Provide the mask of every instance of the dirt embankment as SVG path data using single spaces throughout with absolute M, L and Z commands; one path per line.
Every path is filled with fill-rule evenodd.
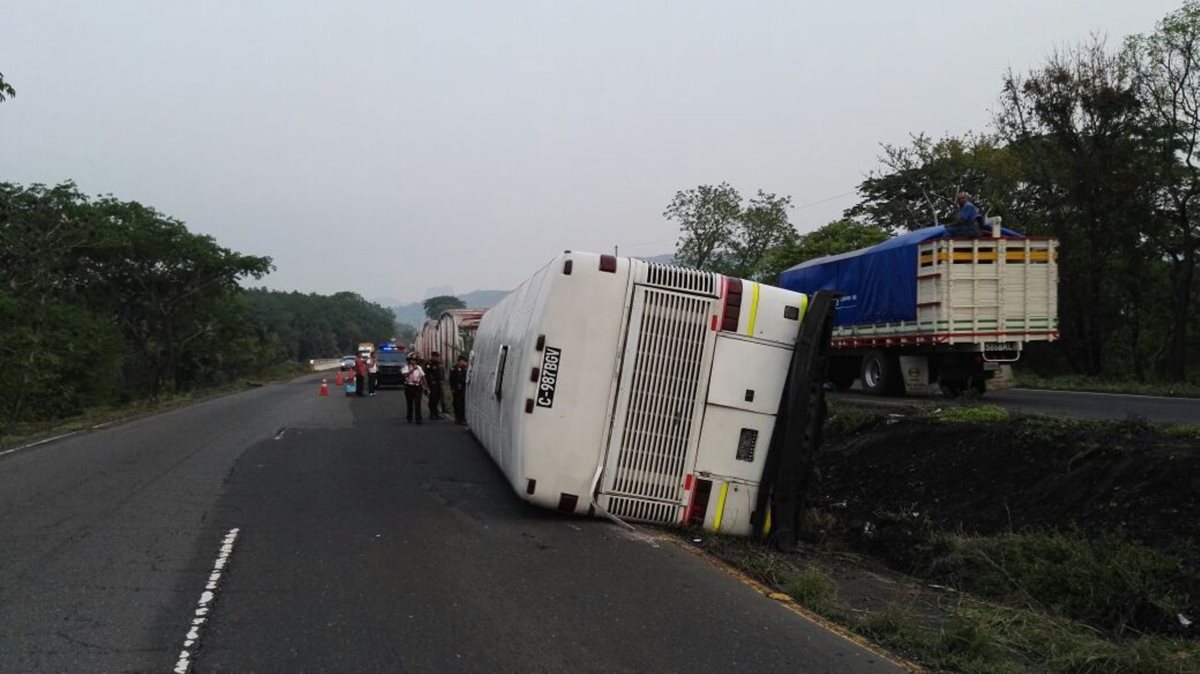
M 819 477 L 814 503 L 852 529 L 876 537 L 882 522 L 918 520 L 942 531 L 982 534 L 1035 530 L 1074 531 L 1090 536 L 1115 533 L 1196 564 L 1200 540 L 1200 438 L 1193 434 L 1173 434 L 1164 429 L 1136 422 L 1102 423 L 1020 418 L 999 423 L 945 422 L 934 417 L 858 419 L 853 429 L 835 417 L 818 461 Z

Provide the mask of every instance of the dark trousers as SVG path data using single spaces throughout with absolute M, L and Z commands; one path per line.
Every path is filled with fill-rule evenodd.
M 948 235 L 954 237 L 963 237 L 975 239 L 981 238 L 981 231 L 979 225 L 973 222 L 967 223 L 958 223 L 946 226 Z
M 455 421 L 459 423 L 465 423 L 465 391 L 457 391 L 453 391 L 453 404 Z
M 369 393 L 375 393 L 378 386 L 378 373 L 369 373 Z
M 431 419 L 436 419 L 441 417 L 444 411 L 442 392 L 442 387 L 440 383 L 430 383 L 429 388 L 429 415 Z
M 422 390 L 419 385 L 407 385 L 406 383 L 405 388 L 407 419 L 410 422 L 422 423 L 421 399 Z
M 366 387 L 366 378 L 361 373 L 357 373 L 355 379 L 356 388 L 357 392 L 357 396 L 362 397 L 367 394 Z

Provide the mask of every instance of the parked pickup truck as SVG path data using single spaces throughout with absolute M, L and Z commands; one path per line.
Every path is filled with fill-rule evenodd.
M 904 234 L 872 247 L 800 263 L 780 274 L 781 287 L 808 295 L 822 289 L 841 292 L 836 311 L 828 376 L 836 389 L 847 389 L 859 378 L 865 391 L 877 395 L 919 394 L 937 390 L 952 396 L 968 391 L 982 393 L 1000 365 L 1017 361 L 1026 343 L 1059 339 L 1057 303 L 1057 239 L 1044 237 L 1026 237 L 995 225 L 985 238 L 949 238 L 945 227 L 932 227 Z

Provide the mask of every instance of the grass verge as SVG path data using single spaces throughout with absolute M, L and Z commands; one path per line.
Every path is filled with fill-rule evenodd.
M 929 417 L 939 422 L 958 423 L 995 423 L 1008 421 L 1010 417 L 1009 412 L 1002 407 L 991 405 L 975 405 L 971 406 L 960 406 L 948 407 L 939 411 L 929 413 Z
M 1126 380 L 1116 380 L 1076 375 L 1064 375 L 1048 377 L 1039 376 L 1031 373 L 1018 372 L 1015 376 L 1019 388 L 1125 394 L 1177 397 L 1200 397 L 1200 384 L 1188 382 L 1141 382 Z
M 1034 567 L 1000 567 L 975 574 L 973 563 L 957 566 L 963 580 L 996 584 L 995 573 L 1013 573 L 1012 583 L 1031 585 L 1015 595 L 1008 583 L 999 583 L 1005 590 L 988 592 L 1005 601 L 980 597 L 971 592 L 951 590 L 873 567 L 869 562 L 846 564 L 853 556 L 816 551 L 801 555 L 772 551 L 748 540 L 694 532 L 687 533 L 689 541 L 701 538 L 705 549 L 771 588 L 789 594 L 798 604 L 848 629 L 936 671 L 961 672 L 965 674 L 1047 672 L 1089 674 L 1110 672 L 1182 674 L 1200 673 L 1200 639 L 1104 630 L 1075 619 L 1030 598 L 1044 590 L 1038 581 L 1073 575 L 1084 584 L 1067 581 L 1055 586 L 1052 595 L 1083 599 L 1094 589 L 1085 583 L 1107 581 L 1088 577 L 1091 572 L 1070 573 L 1063 564 L 1043 574 Z M 963 550 L 985 548 L 991 554 L 1000 554 L 996 547 L 1022 549 L 1027 561 L 1038 555 L 1054 556 L 1044 551 L 1051 537 L 1033 541 L 1009 537 L 987 546 L 982 539 L 964 539 L 955 554 L 972 556 Z M 1155 561 L 1142 565 L 1133 586 L 1147 581 L 1146 575 L 1159 567 Z M 1112 542 L 1097 542 L 1090 548 L 1101 548 Z M 1104 565 L 1111 570 L 1121 567 L 1116 563 Z M 1129 551 L 1113 555 L 1124 559 Z M 1048 544 L 1056 549 L 1062 542 Z
M 981 536 L 935 535 L 942 541 L 932 549 L 946 551 L 934 557 L 923 575 L 935 578 L 978 596 L 1018 606 L 1033 606 L 1046 613 L 1077 621 L 1117 638 L 1149 633 L 1168 634 L 1180 632 L 1179 614 L 1190 611 L 1189 603 L 1200 590 L 1200 574 L 1187 568 L 1181 560 L 1113 535 L 1090 540 L 1075 534 L 1034 532 Z

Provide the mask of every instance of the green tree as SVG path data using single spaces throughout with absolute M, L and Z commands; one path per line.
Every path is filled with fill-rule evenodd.
M 1141 102 L 1157 158 L 1157 173 L 1161 187 L 1156 196 L 1157 212 L 1170 223 L 1157 240 L 1160 252 L 1169 265 L 1170 301 L 1169 326 L 1164 370 L 1173 381 L 1185 380 L 1188 362 L 1188 325 L 1196 319 L 1196 261 L 1200 253 L 1200 215 L 1196 211 L 1197 197 L 1200 193 L 1200 31 L 1200 3 L 1190 1 L 1160 21 L 1153 33 L 1128 37 L 1124 57 L 1132 71 L 1137 94 Z
M 6 327 L 0 331 L 0 436 L 7 432 L 9 423 L 72 415 L 90 405 L 102 404 L 112 399 L 118 383 L 119 366 L 123 351 L 120 333 L 110 322 L 75 305 L 59 302 L 36 303 L 0 288 L 0 324 Z
M 147 382 L 153 395 L 178 390 L 181 384 L 196 385 L 200 378 L 189 369 L 180 370 L 186 360 L 196 360 L 198 342 L 222 329 L 222 320 L 237 320 L 224 309 L 240 291 L 239 280 L 245 277 L 260 278 L 273 268 L 270 258 L 239 254 L 218 245 L 210 236 L 191 234 L 181 222 L 135 202 L 127 202 L 108 197 L 95 204 L 104 231 L 104 244 L 96 257 L 98 281 L 90 291 L 93 304 L 108 307 L 142 359 L 140 371 L 150 375 Z
M 768 275 L 763 266 L 770 251 L 795 241 L 796 233 L 789 221 L 787 212 L 791 207 L 791 197 L 760 191 L 745 205 L 740 194 L 726 182 L 716 186 L 702 185 L 690 190 L 677 192 L 663 215 L 679 223 L 681 233 L 676 252 L 676 263 L 747 279 L 766 279 Z
M 31 334 L 16 350 L 31 349 L 41 342 L 56 355 L 38 358 L 41 368 L 50 367 L 51 359 L 76 347 L 86 354 L 86 367 L 105 367 L 111 353 L 120 355 L 118 396 L 151 395 L 207 383 L 210 376 L 234 368 L 229 345 L 233 335 L 247 335 L 237 303 L 239 279 L 264 275 L 271 267 L 269 258 L 242 255 L 219 246 L 211 237 L 190 234 L 182 223 L 141 204 L 106 197 L 94 200 L 80 193 L 71 182 L 52 188 L 0 183 L 0 284 L 18 310 L 28 312 Z M 60 336 L 72 331 L 97 337 L 97 344 L 114 346 L 102 353 L 60 342 Z M 65 399 L 82 398 L 90 383 L 81 381 L 57 392 Z M 21 404 L 28 417 L 59 414 L 56 406 L 44 401 L 39 411 Z M 28 359 L 29 353 L 23 352 L 2 364 L 17 366 Z M 102 338 L 110 329 L 120 336 L 116 343 Z M 104 371 L 90 375 L 101 381 L 109 379 Z
M 385 341 L 398 334 L 392 309 L 365 300 L 354 292 L 344 292 L 326 295 L 253 289 L 244 293 L 247 315 L 262 331 L 264 339 L 273 345 L 278 359 L 302 362 L 315 358 L 327 358 L 352 353 L 359 341 Z
M 1020 160 L 1037 209 L 1034 220 L 1060 239 L 1060 322 L 1064 328 L 1063 346 L 1075 371 L 1099 376 L 1117 362 L 1132 361 L 1135 374 L 1144 374 L 1144 332 L 1148 319 L 1148 295 L 1154 261 L 1148 242 L 1157 235 L 1150 203 L 1153 184 L 1142 109 L 1129 67 L 1099 39 L 1050 56 L 1045 64 L 1023 76 L 1010 72 L 1005 76 L 1001 102 L 995 121 L 1000 136 Z M 1124 342 L 1125 358 L 1111 358 L 1110 343 L 1118 334 Z
M 912 135 L 909 145 L 884 144 L 879 169 L 872 171 L 859 186 L 860 202 L 846 211 L 845 216 L 891 230 L 912 230 L 952 222 L 957 208 L 954 198 L 958 191 L 967 191 L 987 216 L 1003 215 L 1009 223 L 1025 221 L 1029 211 L 1018 158 L 994 136 L 972 134 L 935 140 L 923 134 Z
M 771 251 L 792 244 L 797 238 L 796 232 L 788 220 L 787 210 L 791 208 L 791 196 L 779 196 L 759 190 L 756 195 L 738 215 L 732 235 L 726 245 L 726 253 L 720 257 L 721 265 L 720 271 L 735 277 L 756 280 L 772 280 L 775 276 L 764 268 L 764 262 Z
M 678 191 L 664 212 L 664 217 L 679 224 L 681 235 L 677 245 L 675 259 L 678 264 L 699 269 L 712 269 L 721 263 L 719 258 L 733 236 L 742 212 L 742 196 L 728 183 L 723 182 L 717 186 L 703 185 L 684 191 Z
M 765 258 L 761 267 L 762 279 L 769 282 L 776 282 L 780 274 L 788 268 L 813 259 L 852 251 L 871 246 L 886 240 L 889 236 L 889 231 L 877 226 L 848 219 L 833 221 L 810 233 L 801 235 L 795 240 L 772 249 Z
M 15 96 L 16 93 L 14 88 L 4 79 L 3 73 L 0 73 L 0 103 Z
M 406 323 L 396 323 L 396 338 L 398 343 L 405 344 L 412 344 L 416 339 L 420 331 L 415 327 Z
M 444 311 L 454 309 L 463 309 L 467 306 L 457 297 L 446 295 L 430 297 L 422 302 L 426 314 L 429 319 L 437 319 Z

